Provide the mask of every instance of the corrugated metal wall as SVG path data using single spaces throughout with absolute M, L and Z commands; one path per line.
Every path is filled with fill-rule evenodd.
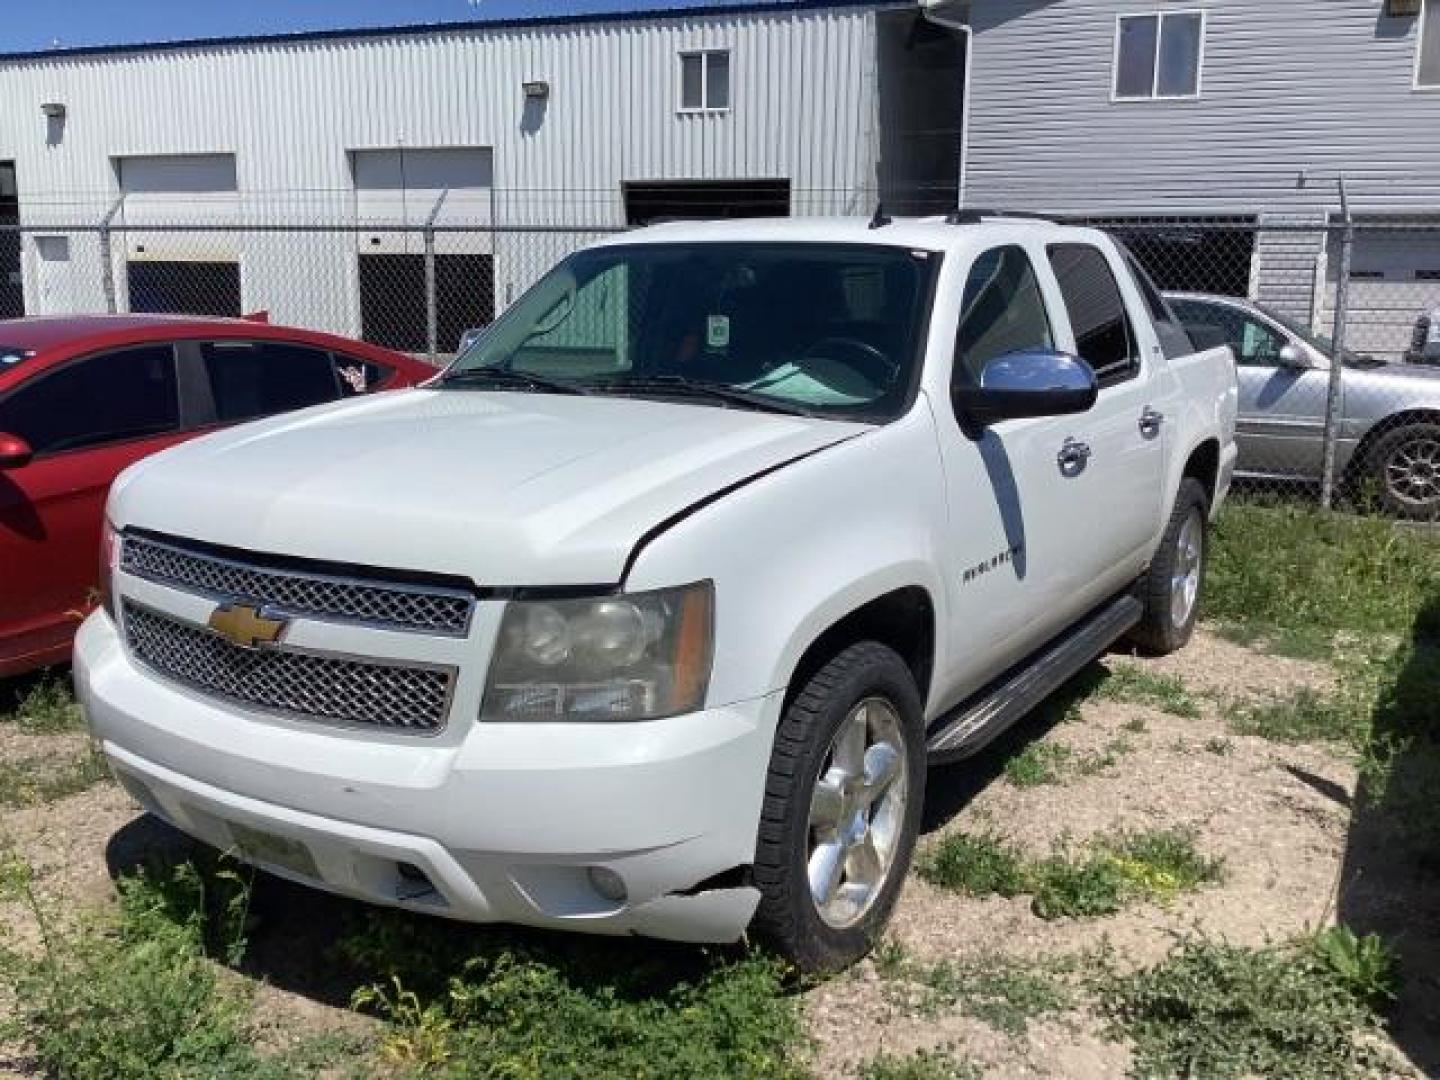
M 515 221 L 623 224 L 619 185 L 628 178 L 789 177 L 797 194 L 833 194 L 840 209 L 874 186 L 874 53 L 872 12 L 866 5 L 818 9 L 493 29 L 442 30 L 417 36 L 372 36 L 0 62 L 0 160 L 16 160 L 22 206 L 68 197 L 98 203 L 117 188 L 110 159 L 123 155 L 234 152 L 241 193 L 288 193 L 292 206 L 305 201 L 297 192 L 312 192 L 311 213 L 320 213 L 328 193 L 352 188 L 347 151 L 363 147 L 493 146 L 502 213 Z M 733 107 L 726 115 L 680 115 L 678 52 L 705 48 L 732 49 Z M 543 109 L 527 108 L 520 87 L 525 80 L 549 81 L 552 94 Z M 47 124 L 38 106 L 52 100 L 68 106 L 63 131 Z

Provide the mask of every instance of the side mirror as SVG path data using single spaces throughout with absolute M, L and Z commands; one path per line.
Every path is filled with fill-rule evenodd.
M 1279 366 L 1291 369 L 1309 369 L 1312 365 L 1309 358 L 1303 349 L 1293 343 L 1287 343 L 1280 348 L 1277 359 Z
M 18 469 L 27 465 L 33 460 L 33 451 L 29 443 L 22 438 L 10 434 L 0 433 L 0 471 Z
M 1046 349 L 1033 349 L 1004 354 L 989 361 L 982 372 L 979 386 L 952 386 L 952 402 L 959 416 L 975 427 L 983 427 L 1005 419 L 1062 415 L 1085 412 L 1095 404 L 1099 387 L 1092 369 L 1083 361 L 1070 355 Z

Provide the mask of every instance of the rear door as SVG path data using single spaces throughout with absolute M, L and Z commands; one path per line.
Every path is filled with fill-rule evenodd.
M 1071 463 L 1062 467 L 1073 476 L 1073 492 L 1084 508 L 1069 532 L 1072 542 L 1067 573 L 1075 597 L 1088 606 L 1121 589 L 1139 573 L 1149 558 L 1163 512 L 1165 472 L 1165 420 L 1159 396 L 1163 351 L 1146 316 L 1137 289 L 1116 253 L 1097 244 L 1078 241 L 1047 246 L 1048 263 L 1062 297 L 1068 325 L 1061 347 L 1072 351 L 1094 369 L 1100 389 L 1096 404 L 1089 412 L 1073 418 L 1075 431 L 1070 447 L 1056 447 L 1057 454 Z
M 210 396 L 215 424 L 236 423 L 338 400 L 366 386 L 370 375 L 363 365 L 356 371 L 354 363 L 337 365 L 328 351 L 310 346 L 270 340 L 217 340 L 198 343 L 197 351 L 203 386 Z
M 36 454 L 26 467 L 0 472 L 0 666 L 26 656 L 45 654 L 66 645 L 91 601 L 96 582 L 97 549 L 105 499 L 114 477 L 130 464 L 183 438 L 174 348 L 168 344 L 149 344 L 100 353 L 44 370 L 0 398 L 0 431 L 24 437 Z

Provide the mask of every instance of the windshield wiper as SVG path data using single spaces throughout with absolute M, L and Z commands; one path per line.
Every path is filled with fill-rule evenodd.
M 801 416 L 815 416 L 813 412 L 800 405 L 783 401 L 765 394 L 729 385 L 675 375 L 634 376 L 596 380 L 590 383 L 592 392 L 609 392 L 704 397 L 723 402 L 729 405 L 778 414 Z
M 507 390 L 536 391 L 572 395 L 585 395 L 591 391 L 575 383 L 508 368 L 486 366 L 451 372 L 440 377 L 436 382 L 437 386 L 458 385 L 491 384 Z

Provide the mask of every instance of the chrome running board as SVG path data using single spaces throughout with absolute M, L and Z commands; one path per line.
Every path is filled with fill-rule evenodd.
M 1136 597 L 1127 593 L 1102 606 L 977 694 L 935 721 L 928 739 L 928 752 L 931 763 L 955 760 L 975 754 L 1109 648 L 1116 641 L 1140 621 L 1144 607 Z

